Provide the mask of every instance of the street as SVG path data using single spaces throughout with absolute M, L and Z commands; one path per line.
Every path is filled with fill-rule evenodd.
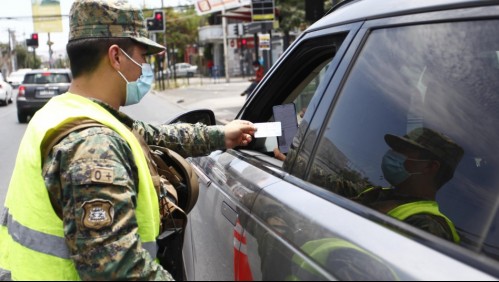
M 177 82 L 179 87 L 162 91 L 153 91 L 144 97 L 142 101 L 136 105 L 121 108 L 121 110 L 133 118 L 148 122 L 152 124 L 161 124 L 166 120 L 188 110 L 204 108 L 212 109 L 219 124 L 223 124 L 233 119 L 245 101 L 245 97 L 238 95 L 250 84 L 246 80 L 239 78 L 233 78 L 230 83 L 226 83 L 224 79 L 219 79 L 216 83 L 212 80 L 208 78 L 190 78 L 187 86 L 187 79 L 178 79 Z M 0 205 L 3 206 L 7 189 L 13 169 L 19 145 L 27 125 L 28 124 L 20 124 L 17 120 L 17 113 L 15 101 L 11 104 L 0 107 L 0 119 L 2 123 L 0 127 L 0 160 Z

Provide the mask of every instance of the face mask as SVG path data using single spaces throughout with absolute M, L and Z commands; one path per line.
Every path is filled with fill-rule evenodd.
M 118 72 L 123 78 L 127 82 L 126 99 L 125 106 L 136 104 L 150 91 L 154 78 L 154 74 L 150 65 L 145 63 L 142 64 L 142 66 L 134 60 L 125 52 L 120 48 L 120 49 L 126 56 L 128 58 L 142 69 L 141 74 L 138 80 L 133 82 L 129 82 L 122 73 L 118 71 Z
M 392 185 L 396 186 L 408 179 L 411 175 L 422 174 L 421 172 L 409 173 L 405 168 L 404 164 L 406 160 L 419 161 L 430 161 L 426 160 L 408 159 L 405 155 L 399 153 L 392 150 L 389 150 L 384 156 L 382 162 L 382 171 L 386 180 Z
M 257 67 L 254 67 L 255 72 L 256 71 L 260 68 L 256 66 Z

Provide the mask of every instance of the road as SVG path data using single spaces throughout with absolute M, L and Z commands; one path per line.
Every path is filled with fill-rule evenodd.
M 161 124 L 166 120 L 190 109 L 208 108 L 213 110 L 219 124 L 223 124 L 233 119 L 245 101 L 245 97 L 238 95 L 250 84 L 246 80 L 240 79 L 231 79 L 230 84 L 220 80 L 216 83 L 209 79 L 191 78 L 187 86 L 187 79 L 178 79 L 178 88 L 169 89 L 162 91 L 153 91 L 144 97 L 139 104 L 122 108 L 121 110 L 133 118 L 148 122 L 154 124 Z M 3 207 L 6 192 L 14 166 L 15 160 L 21 139 L 26 129 L 27 124 L 19 124 L 17 120 L 17 112 L 15 102 L 6 106 L 0 106 L 0 208 Z

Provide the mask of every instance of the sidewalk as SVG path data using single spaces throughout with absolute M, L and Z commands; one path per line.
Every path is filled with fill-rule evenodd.
M 177 79 L 177 88 L 168 88 L 162 91 L 155 90 L 156 93 L 162 96 L 171 102 L 186 110 L 201 109 L 210 109 L 214 111 L 217 123 L 221 124 L 225 124 L 233 120 L 246 101 L 246 96 L 239 96 L 250 84 L 249 77 L 245 78 L 238 77 L 230 78 L 227 83 L 225 77 L 214 81 L 213 79 L 205 77 L 203 78 L 195 77 L 190 79 L 182 78 Z M 170 81 L 170 86 L 173 86 L 173 81 Z

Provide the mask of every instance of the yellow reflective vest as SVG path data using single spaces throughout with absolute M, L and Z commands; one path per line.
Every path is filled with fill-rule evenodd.
M 158 197 L 154 186 L 145 155 L 137 139 L 129 129 L 105 109 L 96 103 L 84 97 L 69 93 L 52 98 L 41 110 L 36 113 L 30 122 L 20 145 L 19 151 L 3 209 L 0 215 L 0 280 L 10 279 L 15 280 L 79 280 L 79 276 L 71 259 L 65 240 L 62 220 L 57 216 L 52 207 L 42 174 L 42 159 L 40 146 L 47 134 L 76 119 L 89 118 L 101 123 L 115 131 L 126 140 L 131 149 L 138 169 L 139 181 L 136 215 L 138 223 L 138 232 L 143 248 L 147 250 L 154 260 L 156 256 L 156 238 L 159 233 L 160 221 Z

